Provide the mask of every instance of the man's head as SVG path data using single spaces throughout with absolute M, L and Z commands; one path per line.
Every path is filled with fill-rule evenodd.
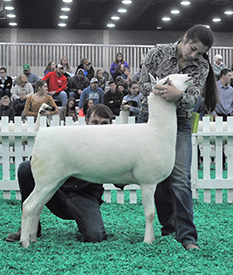
M 84 76 L 84 70 L 80 68 L 79 70 L 78 68 L 76 75 L 78 78 L 78 79 L 82 79 Z
M 112 124 L 112 120 L 113 116 L 112 112 L 109 107 L 103 104 L 97 104 L 95 105 L 94 105 L 87 110 L 87 113 L 85 118 L 86 122 L 86 124 L 91 125 L 97 125 Z
M 1 78 L 5 78 L 7 73 L 7 68 L 5 67 L 1 67 L 0 70 L 0 76 Z
M 90 82 L 91 88 L 92 90 L 96 90 L 96 89 L 98 86 L 98 79 L 96 78 L 92 78 Z
M 83 67 L 85 71 L 89 71 L 91 67 L 91 63 L 88 59 L 84 59 L 83 63 Z
M 226 68 L 224 69 L 222 69 L 220 73 L 220 80 L 223 85 L 229 85 L 231 81 L 232 73 L 230 69 Z
M 56 66 L 56 72 L 57 76 L 61 76 L 63 73 L 63 66 L 59 64 L 57 65 Z
M 124 78 L 120 76 L 116 77 L 116 82 L 118 86 L 123 86 L 124 84 Z
M 24 64 L 23 67 L 23 71 L 26 76 L 28 76 L 30 73 L 30 68 L 29 64 Z
M 111 80 L 109 83 L 110 90 L 112 93 L 116 92 L 117 85 L 116 85 L 115 81 Z

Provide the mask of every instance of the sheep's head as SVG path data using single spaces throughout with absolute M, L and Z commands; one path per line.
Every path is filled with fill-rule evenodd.
M 191 76 L 187 74 L 173 74 L 169 75 L 166 77 L 160 80 L 158 80 L 156 81 L 154 77 L 149 73 L 150 80 L 152 84 L 153 85 L 157 84 L 158 85 L 168 85 L 172 83 L 177 89 L 183 92 L 184 91 L 190 86 L 193 84 L 193 80 L 192 76 Z M 169 84 L 167 81 L 168 77 L 169 79 Z
M 41 115 L 45 113 L 47 111 L 54 111 L 55 109 L 55 107 L 53 106 L 51 106 L 45 103 L 43 103 L 40 108 L 39 110 L 39 114 Z

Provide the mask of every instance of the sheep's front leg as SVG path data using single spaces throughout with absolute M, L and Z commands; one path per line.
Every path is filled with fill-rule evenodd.
M 144 241 L 145 242 L 150 244 L 156 239 L 154 238 L 153 223 L 155 215 L 154 196 L 155 189 L 156 185 L 148 184 L 142 184 L 141 186 L 142 200 L 144 208 L 145 217 L 146 221 L 146 225 Z

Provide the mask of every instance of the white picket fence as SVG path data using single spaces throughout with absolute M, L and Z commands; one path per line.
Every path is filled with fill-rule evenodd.
M 223 190 L 227 188 L 227 199 L 228 203 L 233 203 L 233 118 L 229 117 L 227 124 L 227 131 L 223 129 L 223 123 L 221 117 L 216 120 L 216 131 L 210 132 L 210 123 L 208 118 L 204 118 L 203 123 L 203 131 L 192 135 L 192 142 L 193 152 L 191 172 L 191 178 L 193 194 L 193 198 L 199 199 L 199 192 L 201 189 L 204 194 L 204 202 L 210 202 L 214 191 L 215 200 L 218 204 L 223 202 Z M 21 199 L 17 179 L 17 168 L 22 161 L 30 158 L 32 151 L 36 135 L 34 131 L 34 123 L 33 118 L 28 117 L 27 126 L 27 131 L 22 131 L 22 123 L 20 117 L 15 117 L 14 130 L 12 131 L 12 125 L 8 123 L 8 117 L 3 117 L 1 122 L 0 141 L 0 164 L 2 168 L 2 180 L 0 180 L 0 188 L 3 192 L 3 198 L 8 199 L 12 198 L 12 191 L 16 191 L 16 198 Z M 111 203 L 114 189 L 117 193 L 117 203 L 125 203 L 125 192 L 115 187 L 110 182 L 103 185 L 105 189 L 104 196 L 104 201 Z M 203 139 L 203 179 L 198 179 L 198 157 L 197 150 L 200 137 Z M 129 194 L 129 203 L 137 203 L 139 186 L 135 185 L 129 185 L 124 188 Z M 222 152 L 224 143 L 228 146 L 226 151 L 228 171 L 227 169 L 227 178 L 223 178 L 222 159 Z M 211 157 L 215 156 L 215 178 L 211 179 Z M 54 116 L 51 122 L 51 127 L 60 125 L 59 116 Z M 10 180 L 10 170 L 13 166 L 15 170 L 15 179 Z M 41 117 L 40 127 L 46 127 L 46 121 L 45 117 Z M 67 118 L 66 125 L 73 125 L 71 118 Z M 84 118 L 79 118 L 78 125 L 84 125 Z M 211 149 L 211 143 L 215 143 L 215 150 L 214 155 Z M 114 123 L 122 123 L 122 117 L 118 117 Z M 133 119 L 128 122 L 133 124 Z M 61 124 L 60 127 L 66 127 Z

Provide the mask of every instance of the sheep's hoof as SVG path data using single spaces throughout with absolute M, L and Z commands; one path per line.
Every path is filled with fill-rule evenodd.
M 30 245 L 29 241 L 20 241 L 20 245 L 25 248 L 28 248 L 29 244 Z
M 150 244 L 152 244 L 155 239 L 153 238 L 149 239 L 144 239 L 144 242 Z

